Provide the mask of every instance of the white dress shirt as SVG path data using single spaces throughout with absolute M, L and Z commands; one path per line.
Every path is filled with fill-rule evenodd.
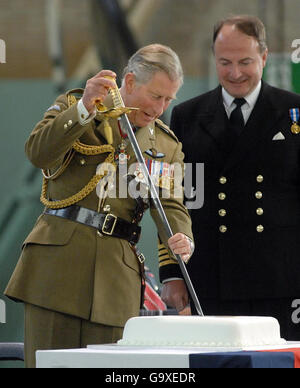
M 83 126 L 90 122 L 96 115 L 96 107 L 94 110 L 91 114 L 88 112 L 82 101 L 82 97 L 78 102 L 77 107 L 78 115 L 80 124 Z
M 246 124 L 248 120 L 257 101 L 261 88 L 261 80 L 256 87 L 248 96 L 244 97 L 247 103 L 244 104 L 241 108 L 245 123 Z M 229 118 L 232 112 L 236 107 L 236 104 L 232 101 L 234 101 L 235 97 L 231 96 L 223 87 L 222 89 L 222 93 L 224 106 L 228 117 Z

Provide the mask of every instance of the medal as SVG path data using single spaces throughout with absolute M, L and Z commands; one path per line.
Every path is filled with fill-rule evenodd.
M 116 163 L 120 165 L 125 165 L 129 161 L 130 157 L 131 156 L 126 153 L 126 149 L 128 145 L 128 142 L 127 135 L 124 135 L 122 131 L 118 120 L 118 124 L 120 133 L 122 139 L 121 144 L 118 145 L 118 149 L 115 153 L 115 157 L 114 158 Z
M 141 168 L 140 167 L 139 163 L 136 163 L 136 169 L 134 173 L 135 177 L 135 180 L 140 183 L 142 183 L 146 185 L 147 185 L 146 177 L 144 177 L 144 174 Z
M 126 149 L 127 145 L 125 141 L 122 140 L 122 143 L 118 146 L 118 150 L 115 153 L 115 162 L 119 164 L 119 165 L 123 165 L 127 163 L 127 162 L 130 158 L 130 154 L 129 156 L 126 152 Z
M 300 116 L 300 112 L 299 108 L 292 108 L 294 109 L 290 109 L 290 111 L 289 111 L 291 119 L 293 123 L 291 127 L 291 132 L 296 135 L 300 133 L 300 127 L 298 123 Z
M 292 133 L 295 134 L 299 134 L 300 132 L 300 127 L 297 123 L 293 123 L 292 127 L 291 128 Z

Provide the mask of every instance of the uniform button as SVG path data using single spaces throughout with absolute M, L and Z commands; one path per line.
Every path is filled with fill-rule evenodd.
M 84 166 L 86 164 L 86 160 L 83 158 L 81 158 L 80 161 L 79 160 L 81 166 Z
M 219 212 L 220 217 L 225 217 L 227 214 L 226 210 L 224 209 L 220 209 Z
M 264 226 L 262 225 L 258 225 L 256 229 L 258 233 L 262 233 L 264 230 Z
M 223 200 L 222 201 L 226 199 L 226 194 L 224 193 L 219 193 L 218 196 L 219 200 Z
M 221 177 L 219 180 L 219 182 L 223 185 L 227 183 L 227 178 L 225 177 Z
M 258 199 L 262 199 L 263 195 L 263 193 L 259 191 L 255 193 L 255 197 Z
M 64 124 L 64 128 L 65 130 L 68 129 L 68 125 L 66 124 Z
M 258 183 L 262 183 L 264 181 L 264 177 L 262 175 L 258 175 L 256 179 Z
M 264 210 L 262 208 L 258 208 L 256 211 L 257 215 L 260 216 L 264 214 Z
M 68 124 L 69 127 L 72 126 L 73 122 L 74 121 L 70 120 L 69 119 Z
M 223 234 L 227 232 L 228 228 L 224 225 L 221 225 L 219 229 L 222 234 L 223 232 Z

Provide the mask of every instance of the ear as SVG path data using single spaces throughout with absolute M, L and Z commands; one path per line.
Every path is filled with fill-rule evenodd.
M 262 55 L 263 65 L 264 68 L 266 66 L 268 55 L 268 47 Z
M 124 80 L 125 82 L 126 92 L 127 94 L 131 94 L 135 87 L 136 83 L 135 75 L 132 73 L 127 73 Z

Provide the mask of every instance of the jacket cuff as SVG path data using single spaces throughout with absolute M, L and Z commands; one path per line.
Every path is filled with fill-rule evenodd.
M 171 264 L 163 266 L 159 268 L 159 272 L 160 282 L 162 283 L 166 280 L 173 278 L 181 279 L 183 278 L 179 265 L 174 263 L 175 264 Z

